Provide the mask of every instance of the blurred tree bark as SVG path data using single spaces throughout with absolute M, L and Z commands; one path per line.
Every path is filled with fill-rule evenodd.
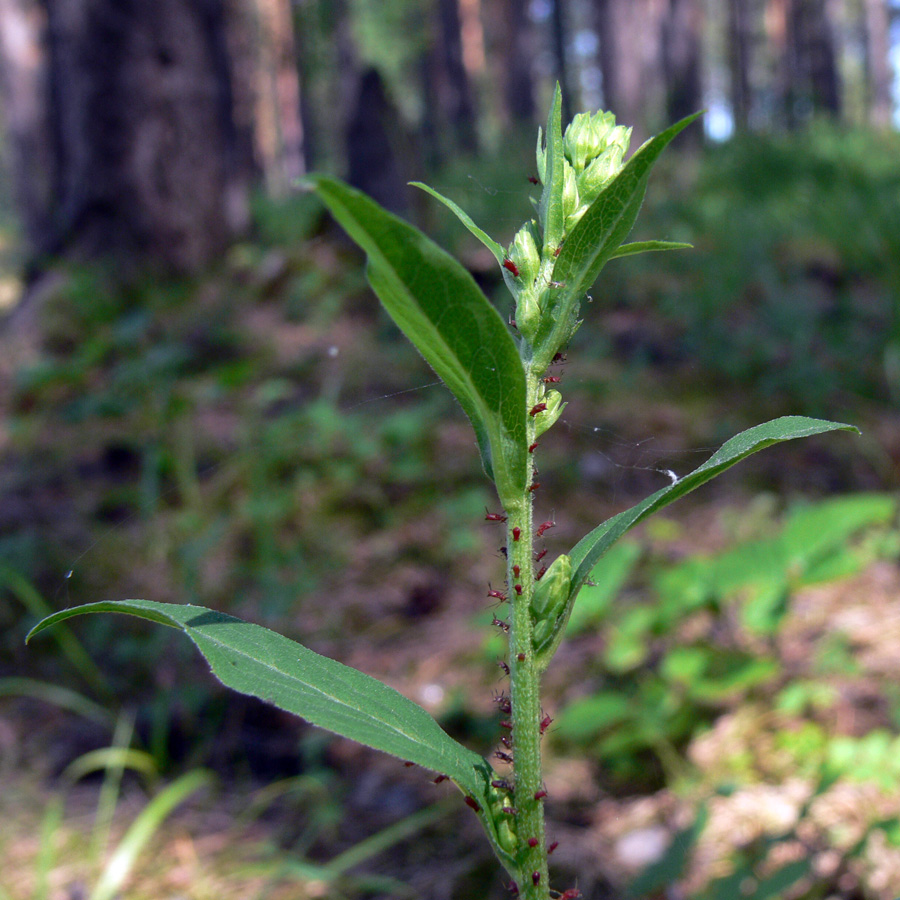
M 403 129 L 399 114 L 389 100 L 384 84 L 377 70 L 370 68 L 361 75 L 355 104 L 348 123 L 347 138 L 348 182 L 368 194 L 388 209 L 398 213 L 406 211 L 406 186 L 398 159 L 403 150 Z
M 729 0 L 728 11 L 728 37 L 731 104 L 735 130 L 744 131 L 748 126 L 750 119 L 752 94 L 751 93 L 751 67 L 753 43 L 752 38 L 750 0 Z
M 572 94 L 572 90 L 569 75 L 568 46 L 568 34 L 565 18 L 565 10 L 563 0 L 551 0 L 551 28 L 553 53 L 555 60 L 555 74 L 562 90 L 562 120 L 564 125 L 572 120 L 572 108 L 576 101 Z
M 502 79 L 504 108 L 508 123 L 515 125 L 533 125 L 536 109 L 534 86 L 531 64 L 534 50 L 530 32 L 531 28 L 529 16 L 517 0 L 499 0 L 499 32 L 501 39 L 496 44 L 495 51 L 501 63 L 498 67 L 498 73 Z
M 892 108 L 891 86 L 892 76 L 889 59 L 890 47 L 889 43 L 890 13 L 887 0 L 864 0 L 864 25 L 866 56 L 866 71 L 868 86 L 868 117 L 870 125 L 883 129 L 889 128 L 891 124 Z
M 433 49 L 436 59 L 434 85 L 439 107 L 454 137 L 456 148 L 473 154 L 478 149 L 475 108 L 467 70 L 464 64 L 459 0 L 437 0 L 437 23 L 435 44 Z
M 786 125 L 792 128 L 807 120 L 816 112 L 823 112 L 836 117 L 840 114 L 840 96 L 834 39 L 824 0 L 772 0 L 767 18 L 770 23 L 770 37 L 777 59 L 781 59 L 780 74 L 777 80 L 777 94 L 782 116 Z
M 256 140 L 257 158 L 262 166 L 267 188 L 272 195 L 283 195 L 305 170 L 304 145 L 304 132 L 301 114 L 299 71 L 295 47 L 293 18 L 290 0 L 255 0 L 256 6 L 259 62 L 256 68 L 256 126 L 254 130 Z
M 130 268 L 148 265 L 176 271 L 193 271 L 215 258 L 248 221 L 247 190 L 253 171 L 252 139 L 253 103 L 236 74 L 248 46 L 245 3 L 235 0 L 0 0 L 2 17 L 22 26 L 17 36 L 4 27 L 2 80 L 24 227 L 37 257 L 60 254 L 79 259 L 111 258 Z
M 668 3 L 664 0 L 594 0 L 595 21 L 600 43 L 600 64 L 602 75 L 604 106 L 615 113 L 619 122 L 634 127 L 633 145 L 640 143 L 663 122 L 665 101 L 662 71 L 661 24 Z
M 703 15 L 700 0 L 669 0 L 662 24 L 662 36 L 661 43 L 664 80 L 666 88 L 666 117 L 668 121 L 676 121 L 702 108 L 701 57 Z M 685 138 L 695 143 L 699 142 L 703 134 L 702 129 L 694 127 L 685 132 Z

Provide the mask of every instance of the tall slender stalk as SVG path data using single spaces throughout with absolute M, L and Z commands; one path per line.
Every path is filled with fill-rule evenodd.
M 534 589 L 534 569 L 533 491 L 529 490 L 535 473 L 532 452 L 529 456 L 529 484 L 524 491 L 519 505 L 507 510 L 507 547 L 509 598 L 512 610 L 509 643 L 515 786 L 515 803 L 519 841 L 523 846 L 523 860 L 519 886 L 521 895 L 532 900 L 544 900 L 550 896 L 544 822 L 543 798 L 538 795 L 542 788 L 540 674 L 533 652 L 531 602 Z M 537 404 L 539 381 L 532 371 L 526 368 L 527 403 L 530 410 Z M 534 417 L 529 415 L 527 433 L 528 447 L 535 442 Z

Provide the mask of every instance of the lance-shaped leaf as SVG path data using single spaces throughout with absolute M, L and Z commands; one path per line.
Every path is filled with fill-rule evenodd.
M 566 607 L 544 645 L 539 649 L 538 664 L 545 669 L 561 640 L 577 594 L 601 556 L 627 532 L 649 516 L 714 478 L 748 456 L 776 443 L 836 431 L 859 431 L 852 425 L 796 416 L 786 416 L 750 428 L 727 441 L 711 458 L 692 472 L 654 493 L 633 507 L 612 517 L 584 537 L 569 553 L 573 569 L 571 593 Z
M 521 360 L 505 323 L 481 292 L 471 275 L 454 259 L 414 227 L 391 214 L 362 193 L 334 179 L 314 175 L 310 179 L 327 208 L 368 256 L 367 273 L 371 286 L 392 318 L 454 394 L 473 425 L 486 474 L 494 479 L 498 493 L 506 509 L 520 504 L 527 478 L 525 377 Z
M 544 187 L 538 207 L 540 221 L 543 231 L 543 255 L 549 259 L 562 240 L 564 223 L 563 206 L 564 163 L 565 159 L 561 120 L 562 99 L 561 86 L 557 83 L 547 123 L 546 144 L 543 156 L 544 160 L 543 170 L 540 174 Z
M 683 119 L 642 145 L 604 189 L 567 235 L 553 269 L 552 282 L 565 286 L 553 298 L 553 307 L 545 317 L 546 327 L 535 339 L 535 363 L 539 371 L 543 370 L 560 347 L 570 337 L 581 297 L 590 289 L 605 264 L 612 257 L 631 231 L 641 206 L 651 168 L 670 141 L 702 113 L 697 113 Z
M 429 186 L 420 182 L 410 182 L 411 186 L 417 187 L 426 192 L 450 209 L 470 232 L 474 236 L 486 247 L 491 251 L 498 263 L 502 266 L 505 256 L 504 248 L 474 223 L 470 216 L 454 202 Z
M 125 613 L 181 630 L 207 659 L 215 676 L 226 686 L 247 695 L 254 696 L 332 732 L 451 777 L 463 790 L 482 800 L 491 769 L 484 759 L 449 737 L 423 708 L 373 677 L 314 652 L 300 644 L 267 629 L 200 606 L 171 604 L 142 600 L 96 602 L 60 611 L 40 621 L 29 633 L 26 640 L 57 623 L 82 614 L 109 612 Z
M 693 244 L 681 242 L 654 241 L 634 242 L 620 245 L 611 255 L 609 259 L 614 259 L 638 254 L 648 252 L 654 252 L 687 249 L 693 249 Z

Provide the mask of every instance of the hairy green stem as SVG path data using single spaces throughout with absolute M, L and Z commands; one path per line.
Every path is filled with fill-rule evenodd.
M 533 557 L 533 493 L 526 489 L 518 506 L 508 510 L 507 541 L 509 600 L 512 607 L 509 645 L 514 758 L 516 822 L 522 862 L 519 874 L 520 895 L 528 900 L 549 900 L 549 881 L 544 824 L 543 798 L 535 796 L 543 790 L 540 723 L 542 716 L 540 702 L 540 673 L 535 663 L 532 645 L 532 620 L 530 605 L 534 586 Z M 527 397 L 529 410 L 538 402 L 540 382 L 532 370 L 526 368 Z M 535 441 L 534 417 L 528 416 L 528 442 L 530 447 Z M 529 483 L 534 479 L 533 455 L 529 462 Z

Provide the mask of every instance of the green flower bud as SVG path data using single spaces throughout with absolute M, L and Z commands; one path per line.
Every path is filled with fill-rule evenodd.
M 577 114 L 567 128 L 563 139 L 565 154 L 578 175 L 595 158 L 601 154 L 609 142 L 609 133 L 615 128 L 615 116 L 608 112 L 599 111 L 593 115 L 586 113 Z
M 540 651 L 551 636 L 555 623 L 553 619 L 548 618 L 537 622 L 532 632 L 532 646 L 536 651 Z
M 610 139 L 602 153 L 591 160 L 578 179 L 578 189 L 582 205 L 588 206 L 593 202 L 607 183 L 621 170 L 624 156 L 630 142 L 631 129 L 620 126 L 616 126 L 609 135 Z
M 536 236 L 536 223 L 532 220 L 523 225 L 516 234 L 508 252 L 508 257 L 517 267 L 522 284 L 527 286 L 532 284 L 539 270 L 541 259 Z
M 555 424 L 567 404 L 562 401 L 562 396 L 558 391 L 550 390 L 544 397 L 542 402 L 546 404 L 546 409 L 542 411 L 535 416 L 535 437 L 539 437 Z
M 564 179 L 562 201 L 563 214 L 566 219 L 579 208 L 579 197 L 575 172 L 567 160 L 563 160 L 564 172 Z
M 511 821 L 508 817 L 504 817 L 498 824 L 496 832 L 497 841 L 506 852 L 513 854 L 518 850 L 518 839 L 513 827 Z
M 531 611 L 536 622 L 547 620 L 552 624 L 562 612 L 569 597 L 572 573 L 571 558 L 564 554 L 555 560 L 535 587 L 531 602 Z

